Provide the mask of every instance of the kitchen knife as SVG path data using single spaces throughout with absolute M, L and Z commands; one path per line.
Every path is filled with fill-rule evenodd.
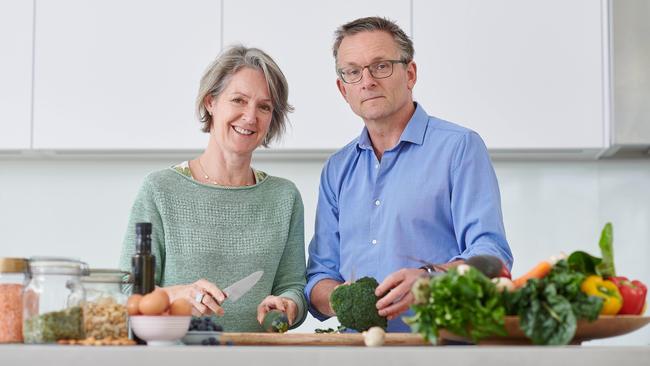
M 242 296 L 246 293 L 260 280 L 263 275 L 264 271 L 257 271 L 238 281 L 232 284 L 223 290 L 226 296 L 226 300 L 231 300 L 229 301 L 235 302 Z

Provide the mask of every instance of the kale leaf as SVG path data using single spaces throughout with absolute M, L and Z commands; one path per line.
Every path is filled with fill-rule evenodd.
M 507 314 L 512 315 L 518 315 L 520 319 L 520 326 L 523 331 L 535 344 L 556 345 L 568 344 L 575 334 L 577 327 L 577 320 L 582 318 L 592 321 L 598 317 L 602 304 L 602 299 L 585 295 L 580 289 L 580 285 L 585 278 L 584 274 L 571 269 L 565 259 L 557 262 L 547 277 L 541 279 L 533 279 L 528 281 L 526 286 L 514 292 L 504 292 L 503 297 Z

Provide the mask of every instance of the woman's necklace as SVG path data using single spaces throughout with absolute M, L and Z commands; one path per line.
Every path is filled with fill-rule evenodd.
M 197 160 L 202 173 L 203 174 L 203 178 L 209 182 L 215 185 L 218 185 L 218 182 L 214 179 L 211 178 L 206 172 L 201 162 L 200 158 L 197 159 Z
M 197 158 L 197 161 L 199 165 L 202 175 L 203 173 L 203 178 L 213 185 L 223 185 L 218 183 L 216 179 L 211 178 L 206 172 L 201 162 L 200 158 Z M 247 186 L 252 184 L 246 184 Z

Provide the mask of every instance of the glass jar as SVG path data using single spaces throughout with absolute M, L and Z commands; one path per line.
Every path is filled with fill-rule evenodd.
M 89 275 L 82 277 L 82 282 L 86 295 L 86 300 L 83 305 L 84 325 L 85 334 L 87 338 L 102 339 L 126 339 L 128 335 L 127 311 L 126 307 L 127 297 L 121 290 L 123 284 L 126 284 L 130 274 L 127 272 L 111 269 L 91 269 Z
M 26 279 L 25 274 L 27 270 L 27 260 L 23 258 L 0 258 L 0 343 L 20 343 L 23 341 L 22 330 L 22 315 L 23 309 L 22 298 L 22 294 Z
M 81 276 L 88 273 L 87 264 L 74 259 L 51 257 L 31 257 L 29 261 L 29 271 L 30 279 L 23 292 L 23 337 L 25 343 L 51 343 L 64 339 L 84 339 L 82 305 L 85 299 L 85 294 L 81 281 Z

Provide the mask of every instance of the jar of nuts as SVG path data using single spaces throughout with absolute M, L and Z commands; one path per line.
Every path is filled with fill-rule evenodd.
M 126 306 L 127 296 L 121 292 L 122 285 L 128 281 L 129 273 L 124 271 L 109 269 L 91 269 L 89 275 L 82 278 L 82 284 L 86 293 L 86 300 L 82 307 L 84 318 L 84 327 L 86 338 L 93 338 L 97 340 L 106 339 L 125 339 L 128 337 L 127 314 Z

